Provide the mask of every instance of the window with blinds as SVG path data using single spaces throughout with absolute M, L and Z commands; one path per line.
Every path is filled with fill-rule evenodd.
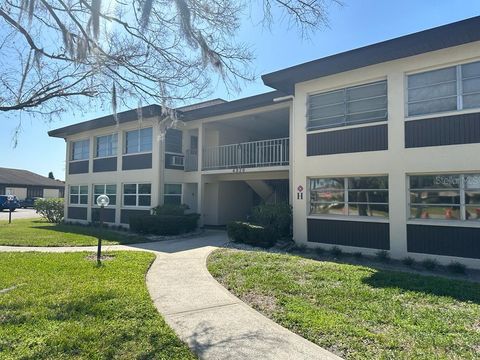
M 363 123 L 382 121 L 387 120 L 387 80 L 382 81 L 321 93 L 308 96 L 308 119 L 307 130 L 315 130 L 325 128 L 351 125 Z
M 407 100 L 408 116 L 414 116 L 431 114 L 449 111 L 455 111 L 480 107 L 480 62 L 476 62 L 410 75 L 407 78 L 408 93 Z

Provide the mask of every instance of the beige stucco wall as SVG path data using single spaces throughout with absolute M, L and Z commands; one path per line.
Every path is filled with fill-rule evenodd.
M 390 225 L 391 255 L 397 259 L 407 256 L 406 234 L 407 212 L 407 175 L 413 173 L 471 172 L 480 170 L 480 144 L 455 145 L 408 149 L 404 148 L 404 122 L 421 118 L 438 117 L 439 113 L 405 120 L 405 84 L 406 74 L 444 67 L 462 63 L 480 60 L 480 42 L 469 44 L 363 68 L 302 83 L 296 85 L 293 106 L 293 118 L 291 132 L 291 141 L 293 148 L 292 186 L 294 191 L 300 184 L 306 189 L 303 200 L 293 199 L 294 217 L 294 236 L 296 241 L 307 244 L 307 218 L 309 214 L 308 177 L 317 177 L 365 175 L 389 175 Z M 306 103 L 308 94 L 376 81 L 387 78 L 388 88 L 388 151 L 353 153 L 323 156 L 306 156 Z M 460 260 L 472 267 L 480 267 L 480 260 L 436 256 L 431 256 L 444 263 L 454 260 Z M 376 252 L 360 248 L 343 247 L 348 251 Z M 442 113 L 442 115 L 478 112 L 478 108 L 470 111 Z M 438 221 L 439 225 L 452 225 L 454 223 Z M 459 226 L 466 226 L 466 222 L 454 222 Z M 470 222 L 467 226 L 480 226 Z M 418 259 L 429 255 L 418 255 Z M 356 220 L 353 216 L 347 220 Z M 312 242 L 308 246 L 316 246 Z M 337 129 L 321 130 L 332 131 Z M 417 255 L 408 254 L 413 257 Z

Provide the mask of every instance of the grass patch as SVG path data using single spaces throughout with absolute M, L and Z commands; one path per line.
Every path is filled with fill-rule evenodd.
M 86 259 L 87 252 L 56 254 L 34 253 L 0 253 L 0 289 L 10 289 L 0 295 L 0 358 L 5 359 L 186 359 L 194 358 L 186 345 L 178 339 L 155 309 L 145 285 L 145 273 L 154 258 L 154 254 L 138 252 L 115 252 L 113 258 L 99 267 L 93 262 Z
M 102 243 L 106 245 L 119 244 L 128 244 L 149 241 L 144 237 L 140 236 L 107 229 L 101 229 L 97 227 L 90 227 L 77 225 L 49 223 L 40 219 L 19 219 L 14 221 L 10 224 L 6 221 L 0 221 L 0 245 L 21 246 L 82 246 L 97 245 L 97 235 L 102 234 Z
M 437 277 L 382 270 L 370 267 L 312 260 L 290 255 L 226 250 L 218 250 L 209 257 L 208 267 L 212 275 L 235 294 L 278 323 L 317 344 L 347 359 L 472 359 L 476 357 L 480 348 L 480 330 L 478 320 L 480 309 L 480 284 Z M 263 299 L 258 305 L 255 299 Z M 269 299 L 266 307 L 264 299 Z

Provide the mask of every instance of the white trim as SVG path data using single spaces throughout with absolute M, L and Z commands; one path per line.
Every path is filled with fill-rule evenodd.
M 137 155 L 146 154 L 153 153 L 153 151 L 143 151 L 145 152 L 129 153 L 125 153 L 121 155 L 123 156 L 130 156 Z
M 473 220 L 464 220 L 466 221 L 458 220 L 451 220 L 429 219 L 407 219 L 407 225 L 414 225 L 437 226 L 442 226 L 459 227 L 476 228 L 480 228 L 480 220 L 477 222 Z
M 313 215 L 307 215 L 307 219 L 311 219 L 332 220 L 348 221 L 365 222 L 388 223 L 390 223 L 390 219 L 386 218 L 368 216 L 364 216 L 352 215 L 351 216 L 345 215 L 317 215 L 311 214 Z
M 369 122 L 365 122 L 357 124 L 346 125 L 336 126 L 326 127 L 322 129 L 310 130 L 306 129 L 306 134 L 311 134 L 329 132 L 337 131 L 347 129 L 359 128 L 372 126 L 383 125 L 383 124 L 388 125 L 388 118 L 387 120 L 373 121 Z

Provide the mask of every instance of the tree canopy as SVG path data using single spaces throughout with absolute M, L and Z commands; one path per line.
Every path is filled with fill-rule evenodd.
M 131 1 L 113 0 L 3 0 L 0 7 L 0 111 L 9 113 L 17 111 L 39 112 L 51 117 L 71 106 L 81 105 L 84 98 L 111 103 L 114 112 L 121 101 L 131 105 L 131 100 L 165 104 L 205 97 L 211 88 L 213 77 L 220 76 L 229 89 L 237 89 L 242 82 L 255 78 L 249 67 L 253 56 L 248 44 L 237 43 L 235 39 L 243 16 L 247 16 L 250 2 L 238 0 L 135 0 Z M 303 35 L 327 24 L 327 7 L 338 0 L 262 0 L 264 22 L 267 26 L 280 17 Z

